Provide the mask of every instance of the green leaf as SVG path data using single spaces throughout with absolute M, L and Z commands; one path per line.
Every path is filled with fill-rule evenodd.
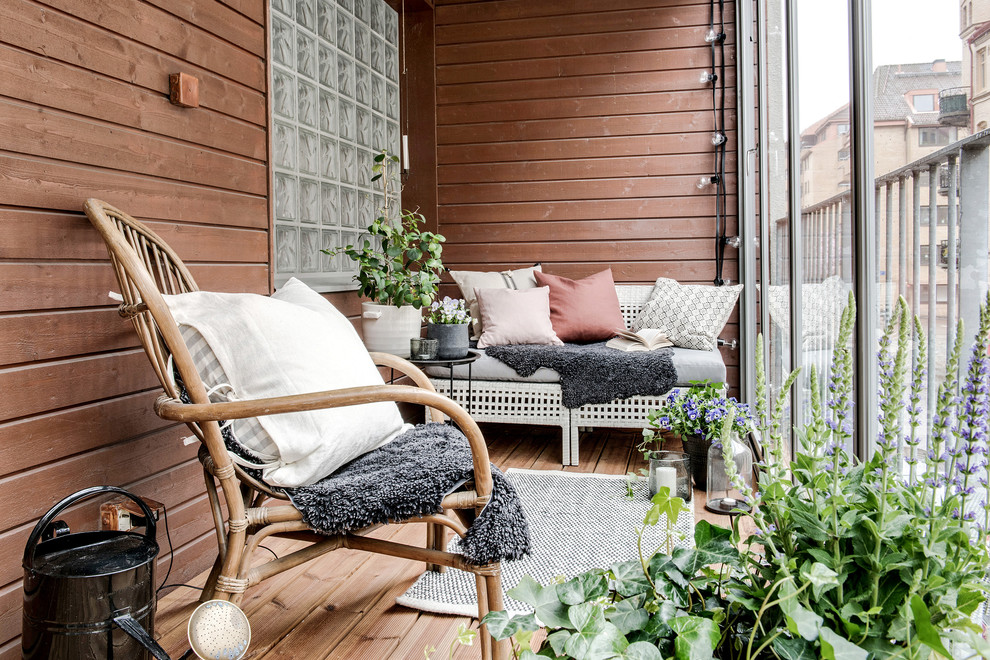
M 557 596 L 562 603 L 569 605 L 575 605 L 600 598 L 608 592 L 608 583 L 602 571 L 590 571 L 582 574 L 562 584 L 556 585 Z
M 781 600 L 779 606 L 785 617 L 788 629 L 793 633 L 799 635 L 810 642 L 818 638 L 819 631 L 823 622 L 823 618 L 807 609 L 800 604 L 795 596 L 796 590 L 791 582 L 786 582 L 780 586 L 779 592 Z
M 634 599 L 623 600 L 618 602 L 605 613 L 607 620 L 614 624 L 622 634 L 627 634 L 635 630 L 639 630 L 645 627 L 649 620 L 649 613 L 641 607 L 646 598 L 641 596 Z
M 528 575 L 523 577 L 515 587 L 507 591 L 507 595 L 534 608 L 536 616 L 543 624 L 551 628 L 570 627 L 570 622 L 567 615 L 567 609 L 557 596 L 556 585 L 544 587 Z
M 568 630 L 559 630 L 548 635 L 546 640 L 557 655 L 559 656 L 564 654 L 564 648 L 567 641 L 573 633 Z
M 648 570 L 655 584 L 661 581 L 668 581 L 685 590 L 689 585 L 688 580 L 669 556 L 661 554 L 656 554 L 651 559 L 648 565 Z
M 656 645 L 644 641 L 640 641 L 629 645 L 619 657 L 626 660 L 663 660 L 663 656 Z
M 771 644 L 772 647 L 783 660 L 817 660 L 818 657 L 812 644 L 800 638 L 793 638 L 777 637 Z
M 867 651 L 837 634 L 829 628 L 823 627 L 820 631 L 821 657 L 824 660 L 866 660 L 869 655 Z
M 816 599 L 820 597 L 822 593 L 839 585 L 837 573 L 819 562 L 814 562 L 809 569 L 803 567 L 801 573 L 801 577 L 806 581 L 811 583 L 813 592 Z
M 910 605 L 914 621 L 914 625 L 918 638 L 926 645 L 946 658 L 951 658 L 952 656 L 945 648 L 937 631 L 932 624 L 932 618 L 928 609 L 923 600 L 919 595 L 916 594 L 911 597 Z
M 647 592 L 652 586 L 643 571 L 642 564 L 638 561 L 632 560 L 613 564 L 610 569 L 614 577 L 614 587 L 617 592 L 624 597 L 628 597 Z
M 487 627 L 489 632 L 495 640 L 501 640 L 511 637 L 521 631 L 533 631 L 537 630 L 541 627 L 532 614 L 529 614 L 513 617 L 504 611 L 492 611 L 487 614 L 482 621 Z
M 580 632 L 592 633 L 601 631 L 605 622 L 604 615 L 601 607 L 595 603 L 584 603 L 567 608 L 567 616 L 572 628 Z
M 675 660 L 708 660 L 713 657 L 713 653 L 721 637 L 718 629 L 711 619 L 695 616 L 679 616 L 671 620 L 669 624 L 676 634 L 675 643 Z

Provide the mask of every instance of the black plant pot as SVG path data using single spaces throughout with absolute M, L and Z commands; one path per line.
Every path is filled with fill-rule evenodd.
M 707 466 L 708 453 L 711 446 L 711 442 L 703 437 L 695 435 L 682 435 L 681 438 L 684 450 L 690 457 L 691 468 L 695 485 L 699 489 L 704 491 L 707 487 L 707 480 L 708 464 Z

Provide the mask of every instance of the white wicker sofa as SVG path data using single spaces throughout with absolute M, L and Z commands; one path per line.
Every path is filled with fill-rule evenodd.
M 553 370 L 542 368 L 528 378 L 520 377 L 512 368 L 484 354 L 471 368 L 471 399 L 468 403 L 468 370 L 466 366 L 455 367 L 452 390 L 447 368 L 435 367 L 427 370 L 436 389 L 468 409 L 475 421 L 521 424 L 560 426 L 562 434 L 562 465 L 577 465 L 579 458 L 579 427 L 642 428 L 650 411 L 662 406 L 666 395 L 632 397 L 603 404 L 590 404 L 577 408 L 569 409 L 563 406 L 559 374 Z M 678 373 L 676 386 L 686 386 L 690 381 L 708 379 L 717 382 L 725 382 L 726 370 L 719 350 L 705 351 L 674 348 L 673 362 Z M 621 312 L 627 327 L 635 320 L 653 292 L 653 285 L 615 285 Z

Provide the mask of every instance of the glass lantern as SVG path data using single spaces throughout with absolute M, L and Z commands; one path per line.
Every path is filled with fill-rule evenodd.
M 649 489 L 651 497 L 659 492 L 660 488 L 665 486 L 669 488 L 671 496 L 682 498 L 686 502 L 691 502 L 693 491 L 691 477 L 690 456 L 682 452 L 662 450 L 651 452 L 649 463 Z
M 708 475 L 706 491 L 706 509 L 715 513 L 728 514 L 736 510 L 750 510 L 744 502 L 744 493 L 739 491 L 730 480 L 726 468 L 726 458 L 721 445 L 713 443 L 708 453 Z M 737 473 L 745 485 L 747 493 L 752 492 L 753 462 L 751 451 L 735 432 L 729 437 L 729 454 L 732 458 Z

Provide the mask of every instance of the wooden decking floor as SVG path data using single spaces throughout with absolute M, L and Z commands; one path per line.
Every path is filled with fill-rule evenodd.
M 252 625 L 251 646 L 246 658 L 341 659 L 424 658 L 424 650 L 434 647 L 433 660 L 445 659 L 460 623 L 476 627 L 477 621 L 464 617 L 430 614 L 396 605 L 395 601 L 425 569 L 422 563 L 352 550 L 339 550 L 265 581 L 249 590 L 241 603 Z M 502 468 L 561 469 L 559 432 L 546 427 L 483 425 L 493 462 Z M 580 465 L 563 469 L 604 474 L 624 474 L 646 465 L 635 447 L 641 437 L 638 432 L 604 429 L 582 433 Z M 187 648 L 185 627 L 188 617 L 198 602 L 199 590 L 180 586 L 159 600 L 155 634 L 172 657 L 178 657 Z M 422 544 L 426 526 L 419 524 L 389 526 L 373 532 L 375 536 Z M 724 525 L 728 519 L 705 512 L 701 491 L 694 498 L 696 519 L 706 518 Z M 279 539 L 267 543 L 273 553 L 281 554 L 295 548 L 297 542 Z M 455 648 L 454 658 L 480 658 L 479 646 Z M 190 583 L 200 587 L 206 580 L 205 572 Z

